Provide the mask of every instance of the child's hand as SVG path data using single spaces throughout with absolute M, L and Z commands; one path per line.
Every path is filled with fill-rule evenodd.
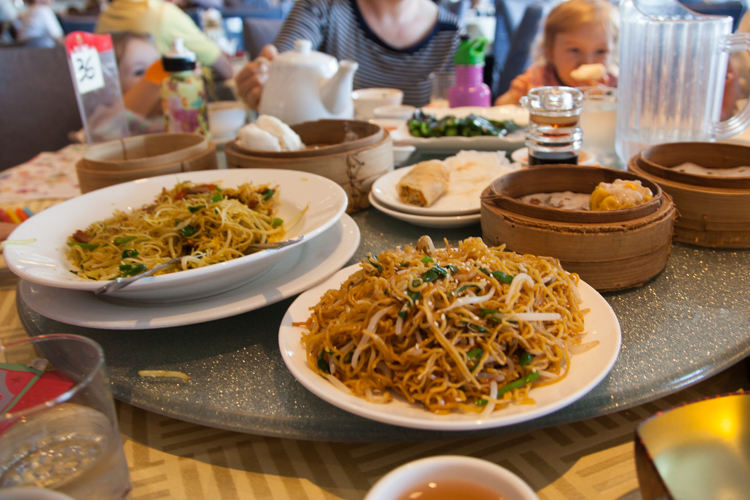
M 521 97 L 525 96 L 531 88 L 531 75 L 524 73 L 515 78 L 511 83 L 509 90 L 495 101 L 495 105 L 519 104 Z

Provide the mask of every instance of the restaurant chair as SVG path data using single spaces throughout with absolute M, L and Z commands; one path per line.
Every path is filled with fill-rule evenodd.
M 63 14 L 57 16 L 63 31 L 66 35 L 75 31 L 80 31 L 93 33 L 96 25 L 97 16 L 83 15 L 75 15 Z
M 252 60 L 256 58 L 264 46 L 272 43 L 283 25 L 284 20 L 270 19 L 264 19 L 248 17 L 243 20 L 243 35 L 245 50 L 249 59 Z
M 0 119 L 0 171 L 27 161 L 43 151 L 56 151 L 69 144 L 68 133 L 82 127 L 71 76 L 64 48 L 60 46 L 52 49 L 19 47 L 0 48 L 0 108 L 2 112 Z
M 494 63 L 497 69 L 494 73 L 491 87 L 493 100 L 503 94 L 508 90 L 513 79 L 524 71 L 529 65 L 531 61 L 534 41 L 545 16 L 551 7 L 551 3 L 543 2 L 537 2 L 527 6 L 519 24 L 510 37 L 510 42 L 507 46 L 507 50 L 500 49 L 500 61 L 497 54 Z M 507 23 L 498 21 L 496 28 L 495 50 L 498 50 L 498 35 L 505 36 L 498 32 L 507 29 Z
M 728 0 L 730 1 L 712 2 L 704 2 L 684 1 L 680 2 L 689 9 L 701 14 L 710 15 L 722 15 L 732 17 L 733 21 L 732 31 L 735 32 L 745 11 L 745 6 L 743 2 L 738 0 Z

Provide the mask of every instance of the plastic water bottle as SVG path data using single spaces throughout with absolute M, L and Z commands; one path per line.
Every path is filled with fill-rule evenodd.
M 491 92 L 489 88 L 483 81 L 483 70 L 485 62 L 484 55 L 487 39 L 482 37 L 473 39 L 463 36 L 454 57 L 456 80 L 454 86 L 449 89 L 448 95 L 449 107 L 470 106 L 489 107 L 491 103 Z
M 195 133 L 210 138 L 207 115 L 206 92 L 202 78 L 195 74 L 196 62 L 196 54 L 184 47 L 183 40 L 178 38 L 174 40 L 174 45 L 162 58 L 164 69 L 170 75 L 162 82 L 161 99 L 167 132 L 178 133 Z

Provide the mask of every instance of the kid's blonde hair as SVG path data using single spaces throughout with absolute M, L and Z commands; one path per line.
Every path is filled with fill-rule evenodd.
M 556 36 L 561 33 L 569 32 L 586 25 L 601 24 L 610 36 L 611 50 L 614 54 L 619 30 L 619 14 L 616 8 L 608 0 L 567 0 L 559 4 L 551 10 L 546 19 L 543 31 L 542 55 L 547 56 L 552 53 Z

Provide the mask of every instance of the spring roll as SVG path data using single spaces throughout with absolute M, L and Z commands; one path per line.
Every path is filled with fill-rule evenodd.
M 400 199 L 405 203 L 423 207 L 429 206 L 436 200 L 447 190 L 449 181 L 449 168 L 441 161 L 434 160 L 430 161 L 421 162 L 414 166 L 412 170 L 401 179 L 397 185 L 397 189 Z

